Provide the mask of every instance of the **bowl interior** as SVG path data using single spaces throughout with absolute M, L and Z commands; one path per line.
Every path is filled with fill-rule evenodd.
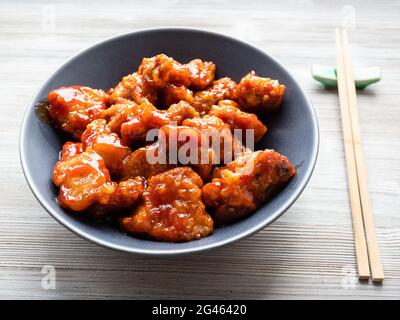
M 65 63 L 40 89 L 29 106 L 22 125 L 20 141 L 20 149 L 22 166 L 30 187 L 44 208 L 56 219 L 65 226 L 83 237 L 105 246 L 126 251 L 151 254 L 174 254 L 198 251 L 220 246 L 248 235 L 260 229 L 270 223 L 288 209 L 300 194 L 311 175 L 316 160 L 318 148 L 318 127 L 314 111 L 310 102 L 293 77 L 275 60 L 256 48 L 234 39 L 217 34 L 204 31 L 184 29 L 156 29 L 132 33 L 107 40 L 80 53 Z M 197 58 L 213 61 L 217 66 L 217 77 L 229 76 L 237 81 L 251 70 L 255 70 L 259 75 L 277 79 L 287 87 L 281 111 L 275 115 L 264 120 L 270 131 L 256 147 L 274 149 L 288 157 L 292 163 L 298 167 L 298 173 L 282 191 L 252 215 L 233 225 L 218 229 L 210 236 L 200 240 L 184 243 L 165 243 L 139 239 L 124 234 L 114 227 L 69 214 L 57 205 L 55 198 L 58 192 L 51 180 L 51 172 L 65 138 L 56 132 L 52 127 L 38 119 L 35 114 L 35 106 L 38 101 L 45 99 L 49 91 L 58 87 L 72 85 L 85 85 L 90 87 L 107 89 L 116 85 L 121 78 L 137 69 L 143 57 L 149 57 L 159 53 L 164 53 L 182 62 Z

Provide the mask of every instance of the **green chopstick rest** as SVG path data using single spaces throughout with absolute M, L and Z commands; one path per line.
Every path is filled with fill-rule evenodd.
M 324 85 L 325 88 L 332 88 L 337 87 L 337 73 L 335 67 L 330 67 L 319 65 L 313 65 L 311 69 L 311 73 L 313 78 L 317 81 Z M 354 71 L 354 77 L 355 85 L 357 89 L 363 89 L 372 84 L 381 81 L 381 73 L 379 67 L 369 67 Z

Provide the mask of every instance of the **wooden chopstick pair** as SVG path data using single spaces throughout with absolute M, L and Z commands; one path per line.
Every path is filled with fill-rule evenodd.
M 348 46 L 348 39 L 346 30 L 342 30 L 336 29 L 336 56 L 338 87 L 343 131 L 346 162 L 350 201 L 351 204 L 353 225 L 359 280 L 365 280 L 369 279 L 371 270 L 373 282 L 378 283 L 383 282 L 384 276 L 378 244 L 376 237 L 372 207 L 368 189 L 365 165 L 361 141 L 361 135 L 356 98 L 356 90 L 353 76 L 350 56 Z

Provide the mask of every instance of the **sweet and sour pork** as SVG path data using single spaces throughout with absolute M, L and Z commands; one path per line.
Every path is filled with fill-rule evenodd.
M 51 91 L 48 95 L 48 113 L 54 125 L 67 133 L 72 141 L 67 141 L 63 146 L 52 173 L 52 180 L 59 189 L 57 200 L 60 206 L 74 212 L 84 212 L 95 218 L 117 220 L 122 230 L 130 234 L 149 237 L 154 240 L 176 242 L 189 241 L 208 236 L 213 232 L 214 225 L 221 226 L 231 223 L 253 212 L 266 201 L 295 174 L 296 170 L 286 157 L 272 150 L 252 151 L 253 142 L 246 140 L 246 130 L 252 130 L 255 143 L 267 133 L 267 128 L 260 119 L 279 109 L 284 95 L 285 87 L 276 80 L 260 77 L 253 71 L 246 75 L 237 83 L 229 77 L 215 79 L 216 67 L 214 63 L 197 59 L 182 63 L 163 54 L 148 58 L 144 58 L 136 71 L 122 78 L 116 86 L 107 91 L 81 86 L 62 87 Z

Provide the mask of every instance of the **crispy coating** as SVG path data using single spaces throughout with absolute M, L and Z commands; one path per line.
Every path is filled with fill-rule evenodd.
M 186 87 L 190 87 L 197 90 L 203 89 L 209 85 L 210 85 L 214 78 L 215 74 L 215 65 L 211 62 L 203 62 L 202 60 L 198 59 L 193 60 L 186 64 L 182 64 L 164 54 L 160 54 L 150 58 L 144 58 L 138 70 L 139 74 L 144 76 L 144 78 L 156 88 L 163 88 L 168 84 L 175 84 L 182 85 Z
M 144 100 L 140 106 L 141 112 L 132 117 L 129 121 L 126 122 L 121 125 L 121 137 L 125 144 L 130 146 L 143 144 L 146 140 L 146 135 L 150 129 L 157 128 L 164 124 L 168 122 L 168 118 L 165 111 L 160 113 L 148 100 Z M 151 119 L 151 122 L 146 121 Z
M 158 143 L 156 143 L 151 145 L 140 148 L 133 152 L 129 157 L 124 160 L 122 167 L 122 178 L 123 180 L 140 176 L 147 178 L 149 178 L 159 173 L 163 172 L 172 168 L 176 165 L 172 164 L 168 164 L 166 160 L 162 161 L 164 159 L 160 153 L 160 149 Z M 159 156 L 160 161 L 147 161 L 151 158 L 158 159 Z
M 110 127 L 111 131 L 115 133 L 120 134 L 121 125 L 126 122 L 130 120 L 139 113 L 141 112 L 141 106 L 130 100 L 120 99 L 118 102 L 107 109 L 103 112 L 104 117 L 107 121 L 108 126 Z
M 136 178 L 126 180 L 119 182 L 119 183 L 111 197 L 109 205 L 113 210 L 120 210 L 132 207 L 140 198 L 144 191 L 145 181 L 144 177 L 134 177 Z
M 184 126 L 188 126 L 199 130 L 205 135 L 209 138 L 209 146 L 219 158 L 215 160 L 215 164 L 225 164 L 233 160 L 235 152 L 239 152 L 241 149 L 241 145 L 234 138 L 229 125 L 227 124 L 220 118 L 215 116 L 206 115 L 203 117 L 198 117 L 184 120 L 182 124 Z
M 228 124 L 232 130 L 238 129 L 242 132 L 241 138 L 244 145 L 246 145 L 249 143 L 246 139 L 246 130 L 253 130 L 254 138 L 254 144 L 261 139 L 267 131 L 267 127 L 261 122 L 255 114 L 244 112 L 239 109 L 237 103 L 231 100 L 222 100 L 217 105 L 213 105 L 210 110 L 208 114 L 214 116 L 221 118 L 224 122 Z
M 116 213 L 120 213 L 132 208 L 134 206 L 141 201 L 141 197 L 144 191 L 145 183 L 145 179 L 141 177 L 135 177 L 135 178 L 122 181 L 115 185 L 115 190 L 111 195 L 109 203 L 105 205 L 94 204 L 89 210 L 90 214 L 97 219 L 103 219 L 110 215 L 115 215 Z
M 211 182 L 203 186 L 202 191 L 202 198 L 205 204 L 215 210 L 215 220 L 216 224 L 222 225 L 230 223 L 245 216 L 256 209 L 259 205 L 266 201 L 276 190 L 290 179 L 294 175 L 296 171 L 289 161 L 286 157 L 272 150 L 263 150 L 265 151 L 246 152 L 241 156 L 221 169 L 216 169 L 213 174 L 213 178 Z
M 81 137 L 81 140 L 84 150 L 92 149 L 103 158 L 107 168 L 113 176 L 118 176 L 120 173 L 122 163 L 131 153 L 131 149 L 123 144 L 121 140 L 117 134 L 112 132 L 105 119 L 99 119 L 91 122 L 87 127 Z
M 198 90 L 204 89 L 212 83 L 215 75 L 215 65 L 211 62 L 205 62 L 199 59 L 193 60 L 186 64 L 182 64 L 163 54 L 160 54 L 150 58 L 144 58 L 137 72 L 124 77 L 117 85 L 117 86 L 109 91 L 109 99 L 112 104 L 116 103 L 121 99 L 129 99 L 139 104 L 145 99 L 149 100 L 152 104 L 156 104 L 160 90 L 162 95 L 161 100 L 166 106 L 184 100 L 190 102 L 192 94 L 188 87 Z
M 133 101 L 138 104 L 142 103 L 144 99 L 148 100 L 152 103 L 156 103 L 157 99 L 158 91 L 151 82 L 147 80 L 144 76 L 135 72 L 135 73 L 125 76 L 117 85 L 117 86 L 109 91 L 109 99 L 112 104 L 118 103 L 122 99 L 128 99 Z
M 237 87 L 237 100 L 240 106 L 244 111 L 256 113 L 261 112 L 274 112 L 279 110 L 284 94 L 285 86 L 280 84 L 278 80 L 274 80 L 269 78 L 258 77 L 254 71 L 253 71 L 243 77 Z
M 128 145 L 140 144 L 145 142 L 147 133 L 151 129 L 159 128 L 164 125 L 171 123 L 171 122 L 179 124 L 186 118 L 195 117 L 199 115 L 194 108 L 184 101 L 172 105 L 166 110 L 159 110 L 146 100 L 141 105 L 141 112 L 135 116 L 129 121 L 122 124 L 121 129 L 121 135 L 124 142 Z
M 61 160 L 65 160 L 83 152 L 83 148 L 82 143 L 78 143 L 67 141 L 63 146 L 61 151 L 60 158 Z
M 189 103 L 190 105 L 193 101 L 193 91 L 192 91 L 183 85 L 181 85 L 167 84 L 162 90 L 160 97 L 160 104 L 161 108 L 165 108 L 170 106 L 171 105 L 180 101 L 185 101 Z
M 173 164 L 188 165 L 205 181 L 209 180 L 215 161 L 215 153 L 209 146 L 209 138 L 196 128 L 185 126 L 166 125 L 160 128 L 159 137 L 158 141 L 161 146 L 161 150 L 167 154 L 167 162 Z
M 127 232 L 137 234 L 145 234 L 155 239 L 163 241 L 176 242 L 188 241 L 202 238 L 210 234 L 213 229 L 213 221 L 206 211 L 204 205 L 201 200 L 201 192 L 202 180 L 193 170 L 187 167 L 179 167 L 151 177 L 148 181 L 148 185 L 143 194 L 144 202 L 128 217 L 121 219 L 121 228 Z
M 84 152 L 68 157 L 57 162 L 54 168 L 52 176 L 54 184 L 59 187 L 58 203 L 64 207 L 76 211 L 82 211 L 88 208 L 95 203 L 105 205 L 109 203 L 111 197 L 115 190 L 115 183 L 111 182 L 109 171 L 105 166 L 104 161 L 94 150 L 89 150 Z
M 190 87 L 196 90 L 203 90 L 210 85 L 211 85 L 214 79 L 215 75 L 216 68 L 215 64 L 211 62 L 203 61 L 200 59 L 194 59 L 185 65 L 190 71 Z
M 98 90 L 87 87 L 77 86 L 71 86 L 69 87 L 63 87 L 53 90 L 48 94 L 49 110 L 50 117 L 56 125 L 66 132 L 72 135 L 75 139 L 79 140 L 82 133 L 86 127 L 92 120 L 102 118 L 103 116 L 102 112 L 106 109 L 107 95 L 102 90 Z
M 173 104 L 168 108 L 166 113 L 169 115 L 169 119 L 170 123 L 171 121 L 179 125 L 186 119 L 197 117 L 199 117 L 199 113 L 188 103 L 184 101 L 180 101 L 179 103 Z
M 169 83 L 177 84 L 181 84 L 187 87 L 190 85 L 190 76 L 191 74 L 189 69 L 172 58 L 167 56 L 164 54 L 160 54 L 149 58 L 144 58 L 141 65 L 139 66 L 138 73 L 144 76 L 146 80 L 150 82 L 155 88 L 163 88 Z
M 195 92 L 192 104 L 195 109 L 202 115 L 207 114 L 212 105 L 217 104 L 219 100 L 230 99 L 235 99 L 236 95 L 236 90 L 237 84 L 233 80 L 228 77 L 225 77 L 212 82 L 212 86 L 202 91 Z

